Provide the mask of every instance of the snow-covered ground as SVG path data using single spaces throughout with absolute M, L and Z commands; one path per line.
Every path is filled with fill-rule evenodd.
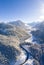
M 24 63 L 26 58 L 25 52 L 23 51 L 22 50 L 18 60 L 16 61 L 15 65 L 20 65 Z
M 33 59 L 30 58 L 31 56 L 29 56 L 29 59 L 26 62 L 25 61 L 26 60 L 26 55 L 25 55 L 25 52 L 22 53 L 22 52 L 18 60 L 17 60 L 17 62 L 15 63 L 15 65 L 33 65 Z M 25 47 L 26 48 L 26 46 Z M 24 62 L 25 62 L 25 63 Z M 23 64 L 24 63 L 24 64 Z
M 22 65 L 33 65 L 33 59 L 28 59 L 26 63 Z
M 22 50 L 21 52 L 21 55 L 19 56 L 19 58 L 14 65 L 33 65 L 33 61 L 34 61 L 33 57 L 29 54 L 28 60 L 26 62 L 25 61 L 27 56 L 25 53 L 25 51 Z M 31 37 L 25 40 L 25 42 L 29 42 L 33 44 L 37 42 L 33 42 L 33 37 L 32 34 L 30 33 L 32 29 L 33 30 L 32 27 L 27 26 L 28 29 L 30 29 L 28 32 L 30 34 Z M 29 47 L 31 46 L 27 44 L 27 45 L 22 45 L 23 48 L 27 50 L 27 52 L 31 53 L 29 51 Z M 35 31 L 36 29 L 34 29 Z M 25 63 L 24 62 L 25 62 Z

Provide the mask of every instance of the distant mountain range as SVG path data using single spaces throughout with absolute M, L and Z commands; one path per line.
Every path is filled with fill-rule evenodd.
M 37 25 L 33 27 L 36 28 L 36 31 L 32 31 L 32 34 L 38 39 L 40 43 L 44 43 L 44 22 L 40 22 L 42 23 L 35 24 Z
M 30 22 L 32 23 L 27 23 L 27 25 L 34 27 L 38 26 L 40 23 L 41 22 Z
M 15 21 L 9 22 L 9 24 L 16 25 L 14 26 L 25 28 L 26 27 L 25 24 L 26 23 L 24 23 L 20 20 Z

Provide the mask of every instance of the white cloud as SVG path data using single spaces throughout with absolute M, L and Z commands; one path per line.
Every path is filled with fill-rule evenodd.
M 42 0 L 40 3 L 40 15 L 38 19 L 38 21 L 43 21 L 44 19 L 44 2 Z
M 37 21 L 41 22 L 44 21 L 44 1 L 43 0 L 39 0 L 39 13 L 37 13 L 38 15 L 35 20 L 37 23 Z

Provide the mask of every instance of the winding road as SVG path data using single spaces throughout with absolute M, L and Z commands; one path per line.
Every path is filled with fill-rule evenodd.
M 32 54 L 28 52 L 23 46 L 27 45 L 26 44 L 21 44 L 20 43 L 20 48 L 22 48 L 22 52 L 23 50 L 26 54 L 25 53 L 26 57 L 25 61 L 21 64 L 19 65 L 24 65 L 27 61 L 28 60 L 30 55 Z M 28 43 L 27 46 L 28 45 L 29 45 Z
M 26 57 L 25 62 L 22 63 L 21 65 L 22 65 L 28 60 L 29 56 L 29 52 L 24 48 L 23 47 L 20 43 L 20 48 L 21 46 L 22 50 L 26 52 Z

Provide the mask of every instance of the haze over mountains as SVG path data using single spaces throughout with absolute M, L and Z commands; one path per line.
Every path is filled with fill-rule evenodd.
M 44 41 L 44 22 L 40 22 L 42 23 L 34 23 L 36 24 L 32 27 L 37 29 L 34 31 L 32 31 L 32 33 L 38 40 L 36 41 L 40 41 L 38 42 L 43 43 Z
M 44 57 L 44 22 L 40 23 L 36 23 L 38 24 L 34 23 L 36 24 L 32 25 L 33 27 L 32 26 L 33 31 L 29 30 L 27 31 L 27 26 L 26 28 L 25 23 L 21 22 L 23 21 L 18 20 L 16 21 L 15 21 L 7 23 L 0 23 L 0 65 L 27 65 L 25 64 L 30 65 L 30 64 L 33 65 L 44 65 L 44 61 L 43 63 Z M 34 38 L 33 40 L 36 41 L 37 40 L 37 43 L 38 44 L 33 44 L 33 41 L 32 42 L 28 41 L 30 42 L 25 42 L 25 40 L 31 37 L 31 34 L 35 37 L 36 37 L 36 40 Z M 33 29 L 36 28 L 36 31 Z M 30 31 L 31 33 L 29 33 L 27 32 Z M 29 27 L 31 26 L 30 24 Z M 42 43 L 41 41 L 42 39 Z

